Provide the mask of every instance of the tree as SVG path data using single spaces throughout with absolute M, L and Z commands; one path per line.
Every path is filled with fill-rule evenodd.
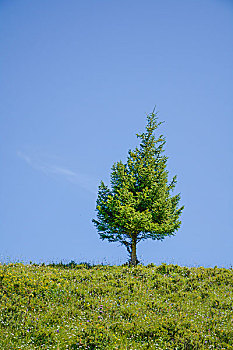
M 97 229 L 101 239 L 106 239 L 110 242 L 117 242 L 125 246 L 130 256 L 130 263 L 135 266 L 138 262 L 136 252 L 136 246 L 138 242 L 151 238 L 153 240 L 162 240 L 167 236 L 173 236 L 175 231 L 180 227 L 179 217 L 184 207 L 177 208 L 180 200 L 180 193 L 171 197 L 171 192 L 174 188 L 177 181 L 177 176 L 173 177 L 172 181 L 168 184 L 168 172 L 166 168 L 167 157 L 162 154 L 164 152 L 163 147 L 166 142 L 162 134 L 156 140 L 154 132 L 162 122 L 158 122 L 157 114 L 153 111 L 147 118 L 146 132 L 141 134 L 136 134 L 140 141 L 140 145 L 133 151 L 129 150 L 126 165 L 119 161 L 112 166 L 111 181 L 111 190 L 101 180 L 96 204 L 97 220 L 92 220 Z

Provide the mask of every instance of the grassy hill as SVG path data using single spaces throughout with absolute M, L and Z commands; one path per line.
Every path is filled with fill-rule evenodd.
M 0 350 L 65 349 L 125 349 L 129 350 L 150 349 L 233 349 L 233 270 L 221 268 L 189 268 L 163 264 L 159 266 L 152 265 L 132 267 L 124 266 L 109 266 L 81 264 L 57 265 L 24 265 L 19 263 L 15 264 L 0 265 Z

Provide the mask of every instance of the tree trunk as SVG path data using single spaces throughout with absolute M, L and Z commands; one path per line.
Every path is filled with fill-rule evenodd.
M 136 249 L 136 237 L 134 237 L 132 238 L 131 249 L 131 264 L 134 266 L 136 266 L 137 262 Z

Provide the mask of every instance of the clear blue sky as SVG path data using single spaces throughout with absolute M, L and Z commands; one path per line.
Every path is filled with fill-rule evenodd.
M 233 262 L 233 231 L 232 227 L 233 169 L 233 2 L 225 0 L 157 0 L 111 0 L 62 0 L 38 1 L 0 0 L 0 98 L 0 157 L 1 161 L 0 182 L 0 207 L 1 261 L 12 260 L 43 262 L 76 260 L 93 262 L 124 263 L 128 257 L 125 248 L 116 244 L 101 241 L 91 221 L 94 217 L 98 186 L 101 180 L 108 184 L 112 164 L 118 160 L 126 161 L 128 151 L 137 145 L 136 133 L 143 132 L 146 122 L 146 113 L 150 113 L 156 103 L 160 120 L 165 122 L 159 130 L 166 138 L 165 154 L 169 157 L 168 166 L 170 177 L 177 174 L 178 182 L 175 193 L 181 192 L 181 205 L 185 205 L 182 217 L 182 225 L 176 235 L 161 242 L 151 240 L 138 244 L 138 257 L 146 264 L 151 262 L 158 264 L 163 262 L 189 266 L 215 266 L 230 267 Z

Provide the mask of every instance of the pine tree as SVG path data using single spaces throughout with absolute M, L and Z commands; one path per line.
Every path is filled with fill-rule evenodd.
M 130 256 L 130 263 L 135 266 L 138 262 L 136 252 L 136 246 L 138 242 L 151 238 L 153 240 L 162 240 L 167 236 L 173 236 L 180 225 L 179 217 L 184 207 L 177 208 L 180 200 L 180 194 L 171 196 L 171 192 L 174 188 L 177 181 L 177 176 L 173 177 L 172 181 L 168 184 L 168 172 L 166 168 L 167 157 L 163 155 L 164 150 L 165 138 L 161 134 L 156 140 L 154 132 L 162 122 L 158 122 L 157 113 L 153 112 L 147 116 L 147 121 L 146 132 L 136 136 L 140 139 L 140 145 L 133 151 L 129 150 L 126 165 L 120 161 L 114 164 L 112 168 L 111 179 L 111 190 L 101 181 L 99 188 L 96 206 L 97 216 L 97 220 L 92 220 L 97 229 L 101 239 L 106 239 L 110 242 L 118 242 L 125 246 Z

